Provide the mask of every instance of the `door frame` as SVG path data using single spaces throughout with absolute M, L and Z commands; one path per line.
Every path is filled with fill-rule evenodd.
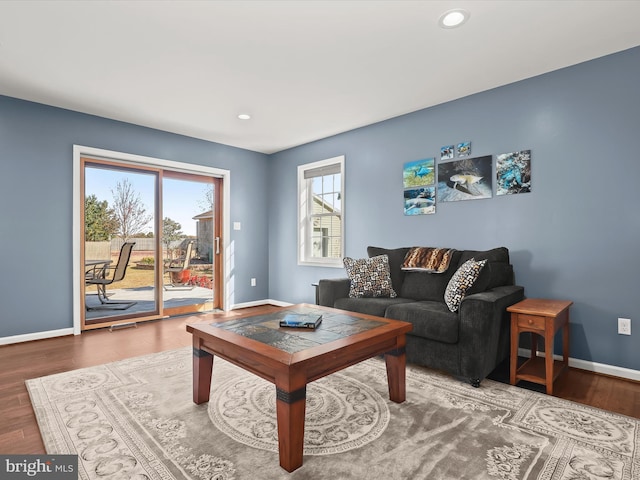
M 77 272 L 82 272 L 81 263 L 81 240 L 83 236 L 81 229 L 81 177 L 82 173 L 81 162 L 81 157 L 89 157 L 101 160 L 109 160 L 132 166 L 151 166 L 182 173 L 211 176 L 222 179 L 222 231 L 221 254 L 219 260 L 222 282 L 221 308 L 227 312 L 231 306 L 230 276 L 231 272 L 228 267 L 230 250 L 229 246 L 230 232 L 230 171 L 223 169 L 144 156 L 80 145 L 73 145 L 73 222 L 72 245 L 73 297 L 73 331 L 75 336 L 82 332 L 82 324 L 81 306 L 83 305 L 81 279 L 81 275 Z

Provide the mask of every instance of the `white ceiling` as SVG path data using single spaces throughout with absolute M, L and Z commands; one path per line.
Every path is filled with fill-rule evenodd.
M 327 1 L 147 1 L 0 1 L 0 94 L 124 121 L 261 152 L 270 153 L 640 45 L 640 1 L 557 1 Z M 452 8 L 466 8 L 472 15 L 462 28 L 446 30 L 438 27 L 439 15 Z M 238 113 L 252 114 L 250 121 L 238 120 Z

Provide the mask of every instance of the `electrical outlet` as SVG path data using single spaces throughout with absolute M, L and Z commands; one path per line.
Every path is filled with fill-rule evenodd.
M 251 278 L 251 286 L 254 287 L 256 286 L 256 278 Z
M 627 318 L 618 318 L 618 334 L 625 335 L 631 335 L 631 320 Z

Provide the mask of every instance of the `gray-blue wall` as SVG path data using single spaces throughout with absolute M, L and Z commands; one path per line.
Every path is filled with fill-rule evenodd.
M 0 96 L 0 337 L 61 329 L 72 327 L 72 161 L 74 144 L 231 170 L 231 221 L 242 222 L 242 231 L 231 231 L 231 240 L 234 244 L 234 282 L 233 302 L 239 303 L 268 298 L 268 261 L 266 240 L 268 233 L 266 213 L 268 187 L 265 183 L 268 165 L 266 155 L 120 122 Z M 257 277 L 257 287 L 250 287 L 250 277 Z
M 346 256 L 365 257 L 368 244 L 386 247 L 414 246 L 444 246 L 462 249 L 486 249 L 503 245 L 510 249 L 518 284 L 524 285 L 526 296 L 573 300 L 571 358 L 640 370 L 640 293 L 638 244 L 640 237 L 640 167 L 638 141 L 640 130 L 640 47 L 301 146 L 271 156 L 270 182 L 269 217 L 270 297 L 292 302 L 314 301 L 312 283 L 321 278 L 346 276 L 343 269 L 296 266 L 296 165 L 344 154 L 346 158 L 345 216 Z M 438 204 L 436 215 L 403 216 L 402 165 L 406 162 L 439 155 L 439 147 L 467 140 L 472 141 L 472 156 L 493 155 L 525 149 L 532 149 L 532 193 L 481 200 Z M 617 335 L 617 317 L 631 317 L 633 336 Z
M 234 303 L 271 298 L 291 302 L 314 301 L 313 283 L 320 278 L 345 276 L 342 269 L 299 267 L 296 261 L 296 165 L 344 154 L 346 158 L 346 255 L 365 257 L 367 244 L 389 247 L 418 245 L 481 249 L 502 245 L 510 248 L 518 283 L 525 286 L 528 297 L 573 299 L 571 357 L 640 370 L 640 322 L 637 315 L 640 262 L 635 248 L 640 237 L 640 217 L 636 212 L 640 199 L 637 135 L 640 130 L 640 47 L 356 130 L 269 156 L 128 124 L 0 96 L 0 337 L 72 327 L 72 145 L 76 144 L 227 169 L 231 170 L 231 221 L 242 221 L 242 231 L 231 231 L 234 248 Z M 470 139 L 474 156 L 532 149 L 533 193 L 482 200 L 439 204 L 435 216 L 404 217 L 402 207 L 402 166 L 404 162 L 437 155 L 440 146 Z M 619 336 L 616 332 L 616 317 L 632 317 L 632 337 Z M 249 287 L 249 278 L 257 277 L 258 287 Z

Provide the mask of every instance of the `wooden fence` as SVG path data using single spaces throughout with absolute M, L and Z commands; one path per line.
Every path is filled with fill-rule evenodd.
M 124 242 L 121 238 L 115 238 L 110 241 L 94 242 L 85 242 L 85 259 L 107 259 L 111 257 L 112 253 L 115 255 L 119 252 Z M 136 243 L 133 248 L 133 252 L 153 252 L 155 249 L 155 238 L 135 238 L 130 240 Z M 177 240 L 170 243 L 170 248 L 180 248 L 182 244 L 186 240 Z
M 107 259 L 111 258 L 111 242 L 107 241 L 101 242 L 85 242 L 85 258 L 94 260 Z

